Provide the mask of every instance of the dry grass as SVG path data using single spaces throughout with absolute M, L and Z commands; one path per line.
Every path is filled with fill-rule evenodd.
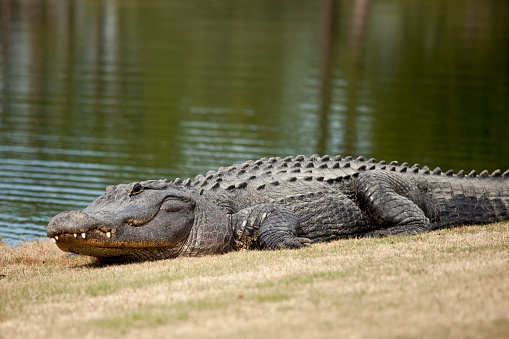
M 0 338 L 118 337 L 255 338 L 261 337 L 298 338 L 318 337 L 323 338 L 351 337 L 406 338 L 421 337 L 507 338 L 509 331 L 509 222 L 480 226 L 469 226 L 410 237 L 392 237 L 380 239 L 356 239 L 320 244 L 298 251 L 246 251 L 217 256 L 190 258 L 99 267 L 92 258 L 68 257 L 48 241 L 32 242 L 15 249 L 0 244 Z

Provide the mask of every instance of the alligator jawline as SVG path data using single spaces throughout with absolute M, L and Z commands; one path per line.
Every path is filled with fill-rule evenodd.
M 149 220 L 138 224 L 137 225 L 135 220 L 133 219 L 126 220 L 120 228 L 110 228 L 102 226 L 96 226 L 89 228 L 85 230 L 74 232 L 69 232 L 63 231 L 51 238 L 53 243 L 55 243 L 65 235 L 70 235 L 77 239 L 81 239 L 86 240 L 89 235 L 86 233 L 97 231 L 96 233 L 100 234 L 103 238 L 111 239 L 115 234 L 117 232 L 123 227 L 127 226 L 135 228 L 142 227 L 151 221 L 153 218 Z

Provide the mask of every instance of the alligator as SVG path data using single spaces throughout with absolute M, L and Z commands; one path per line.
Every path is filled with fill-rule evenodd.
M 47 235 L 63 251 L 97 257 L 101 261 L 138 261 L 224 253 L 232 250 L 249 249 L 293 249 L 320 242 L 352 237 L 378 237 L 390 235 L 412 235 L 448 226 L 463 224 L 489 223 L 509 218 L 509 170 L 503 173 L 499 170 L 489 173 L 441 171 L 438 167 L 432 171 L 426 166 L 379 162 L 374 159 L 315 155 L 308 157 L 300 155 L 295 157 L 273 157 L 237 164 L 184 180 L 151 180 L 107 187 L 105 194 L 97 198 L 84 210 L 63 212 L 53 217 L 47 226 Z

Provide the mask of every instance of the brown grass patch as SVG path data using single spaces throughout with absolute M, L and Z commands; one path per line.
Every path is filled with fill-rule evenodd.
M 505 338 L 509 330 L 509 222 L 480 226 L 470 226 L 444 230 L 411 237 L 392 237 L 380 239 L 354 239 L 314 245 L 298 251 L 246 251 L 229 253 L 225 255 L 97 267 L 92 259 L 84 257 L 68 257 L 48 241 L 32 242 L 15 249 L 0 244 L 0 337 L 10 338 L 53 337 L 179 337 L 234 338 L 276 337 L 280 338 L 329 337 L 439 337 Z

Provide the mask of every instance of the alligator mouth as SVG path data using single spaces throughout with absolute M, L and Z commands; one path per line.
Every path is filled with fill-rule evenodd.
M 122 226 L 114 228 L 102 226 L 94 226 L 90 227 L 85 230 L 73 231 L 63 231 L 56 233 L 53 237 L 49 237 L 53 243 L 59 245 L 63 245 L 66 247 L 83 244 L 100 246 L 105 247 L 113 247 L 118 246 L 115 241 L 115 234 L 121 229 L 125 227 L 141 227 L 148 223 L 148 222 L 141 223 L 131 219 L 124 222 Z
M 94 232 L 94 235 L 99 235 L 99 237 L 104 237 L 110 239 L 115 232 L 115 230 L 107 230 L 105 231 L 98 227 L 95 227 L 80 233 L 74 233 L 62 232 L 58 234 L 51 238 L 51 239 L 53 243 L 57 243 L 57 241 L 68 240 L 72 240 L 71 236 L 72 237 L 77 240 L 83 239 L 87 239 L 87 233 Z
M 50 239 L 62 250 L 68 252 L 83 255 L 93 256 L 104 262 L 124 262 L 126 259 L 134 261 L 157 260 L 177 257 L 185 239 L 177 243 L 170 246 L 166 245 L 152 246 L 146 242 L 142 241 L 136 243 L 123 241 L 115 241 L 114 237 L 118 229 L 109 230 L 102 227 L 92 227 L 86 231 L 78 233 L 61 232 Z

